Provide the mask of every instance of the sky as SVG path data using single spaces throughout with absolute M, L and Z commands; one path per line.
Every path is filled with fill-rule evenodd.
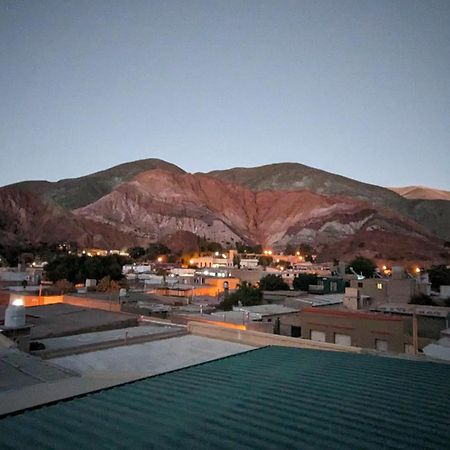
M 450 190 L 450 1 L 420 0 L 304 0 L 296 1 L 180 0 L 83 1 L 0 0 L 0 186 L 26 179 L 54 180 L 85 175 L 120 163 L 146 158 L 161 158 L 194 173 L 240 166 L 249 167 L 284 161 L 297 162 L 382 186 L 424 185 Z

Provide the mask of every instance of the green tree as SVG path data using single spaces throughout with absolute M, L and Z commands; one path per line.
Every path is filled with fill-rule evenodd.
M 98 280 L 108 275 L 113 280 L 118 281 L 123 278 L 122 269 L 123 265 L 129 263 L 129 259 L 120 255 L 94 256 L 94 257 L 63 254 L 56 257 L 45 266 L 45 275 L 48 280 L 55 282 L 59 280 L 66 279 L 73 284 L 80 283 L 84 283 L 87 278 L 97 279 Z
M 233 306 L 237 306 L 239 302 L 244 306 L 249 306 L 258 305 L 262 303 L 262 293 L 260 289 L 251 285 L 250 283 L 246 282 L 242 282 L 236 291 L 228 295 L 220 304 L 220 308 L 224 310 L 231 310 Z
M 346 272 L 351 274 L 350 267 L 358 274 L 362 274 L 364 277 L 368 278 L 372 277 L 377 267 L 374 261 L 368 258 L 363 257 L 358 255 L 354 260 L 350 262 L 349 267 Z
M 318 280 L 318 276 L 315 274 L 299 274 L 294 278 L 293 282 L 293 286 L 295 290 L 308 291 L 309 285 L 317 285 Z
M 281 275 L 271 274 L 269 274 L 261 279 L 259 283 L 259 288 L 264 291 L 289 290 L 289 285 L 282 279 Z
M 273 258 L 270 256 L 260 256 L 258 260 L 258 265 L 262 266 L 263 267 L 267 267 L 271 265 L 273 261 Z

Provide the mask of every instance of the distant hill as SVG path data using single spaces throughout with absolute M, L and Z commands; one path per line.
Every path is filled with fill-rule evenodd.
M 181 250 L 186 240 L 192 248 L 199 237 L 231 246 L 238 242 L 267 245 L 278 249 L 308 243 L 316 249 L 320 259 L 349 258 L 358 255 L 394 261 L 402 259 L 446 263 L 450 258 L 448 246 L 442 239 L 450 240 L 450 200 L 410 200 L 386 188 L 368 184 L 295 163 L 284 163 L 252 168 L 239 168 L 202 174 L 190 174 L 172 164 L 156 159 L 147 159 L 121 165 L 83 177 L 52 182 L 28 181 L 0 188 L 0 248 L 48 242 L 75 241 L 81 245 L 105 248 L 118 248 L 158 241 L 171 243 Z
M 46 200 L 50 200 L 58 205 L 68 209 L 75 209 L 89 204 L 97 200 L 110 192 L 121 183 L 129 181 L 139 174 L 148 170 L 157 169 L 162 169 L 170 172 L 182 174 L 185 173 L 182 169 L 173 164 L 164 161 L 159 159 L 144 159 L 137 161 L 126 163 L 82 177 L 70 179 L 64 179 L 56 182 L 40 181 L 26 181 L 13 184 L 7 187 L 15 188 L 42 195 Z
M 409 186 L 405 187 L 394 187 L 388 188 L 397 193 L 403 197 L 409 199 L 435 200 L 443 200 L 450 201 L 450 191 L 441 190 L 422 186 Z
M 418 222 L 432 233 L 445 240 L 450 240 L 450 201 L 435 203 L 431 200 L 423 200 L 419 202 L 404 197 L 390 189 L 362 182 L 297 163 L 278 163 L 251 168 L 235 168 L 210 172 L 207 174 L 229 182 L 240 184 L 247 187 L 254 191 L 271 190 L 301 190 L 306 189 L 320 194 L 338 196 L 345 196 L 368 202 L 379 207 L 390 208 Z
M 377 205 L 387 206 L 396 205 L 401 199 L 399 195 L 386 188 L 365 183 L 297 163 L 277 163 L 253 168 L 234 168 L 209 172 L 208 175 L 216 177 L 226 181 L 243 185 L 254 191 L 273 190 L 308 190 L 321 194 L 346 196 L 370 202 Z

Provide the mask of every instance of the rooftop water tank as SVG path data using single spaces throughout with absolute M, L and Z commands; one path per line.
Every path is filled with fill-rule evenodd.
M 25 312 L 25 308 L 23 304 L 23 300 L 16 299 L 6 308 L 5 313 L 5 319 L 4 323 L 5 327 L 10 328 L 20 328 L 25 326 L 25 319 L 26 315 Z

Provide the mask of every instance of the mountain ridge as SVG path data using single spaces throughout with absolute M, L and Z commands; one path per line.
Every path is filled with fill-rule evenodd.
M 40 223 L 53 223 L 56 231 L 51 238 L 64 239 L 64 227 L 68 237 L 84 245 L 113 248 L 117 245 L 129 246 L 167 239 L 189 233 L 228 245 L 238 242 L 259 243 L 280 248 L 305 242 L 315 245 L 323 254 L 339 256 L 339 242 L 343 243 L 346 255 L 363 253 L 372 257 L 392 258 L 418 255 L 428 260 L 446 258 L 448 251 L 443 247 L 442 228 L 448 232 L 450 220 L 450 202 L 442 200 L 408 200 L 387 189 L 326 172 L 296 163 L 281 163 L 254 168 L 231 169 L 209 173 L 188 173 L 174 165 L 158 159 L 147 159 L 121 165 L 83 177 L 55 182 L 24 182 L 0 188 L 0 199 L 8 197 L 10 201 L 0 202 L 0 215 L 5 218 L 0 224 L 0 245 L 3 241 L 14 242 L 14 234 L 24 239 L 38 241 L 49 238 L 50 228 L 40 227 Z M 32 202 L 20 193 L 27 193 L 36 199 L 37 208 L 30 207 Z M 400 241 L 409 243 L 410 248 L 401 245 Z M 33 227 L 42 231 L 33 233 Z

